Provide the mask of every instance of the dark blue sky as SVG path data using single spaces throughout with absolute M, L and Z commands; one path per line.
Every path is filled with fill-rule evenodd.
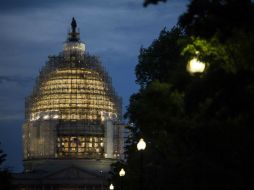
M 26 0 L 22 1 L 18 0 L 3 0 L 0 6 L 0 98 L 0 140 L 2 143 L 0 146 L 8 155 L 5 165 L 14 171 L 22 171 L 22 125 L 24 117 L 24 99 L 31 91 L 40 68 L 44 65 L 47 60 L 48 55 L 57 54 L 62 50 L 63 43 L 66 39 L 69 26 L 73 15 L 76 19 L 81 33 L 81 39 L 86 45 L 87 51 L 92 54 L 99 56 L 103 64 L 113 79 L 113 84 L 117 92 L 123 99 L 123 109 L 128 105 L 129 96 L 139 88 L 135 83 L 135 77 L 134 72 L 140 47 L 146 47 L 150 45 L 154 39 L 158 37 L 159 33 L 164 27 L 171 28 L 176 24 L 178 16 L 183 13 L 186 9 L 187 0 L 170 0 L 166 3 L 162 3 L 156 6 L 151 5 L 146 8 L 142 6 L 143 0 L 77 0 L 73 1 L 65 0 L 46 0 L 42 1 Z

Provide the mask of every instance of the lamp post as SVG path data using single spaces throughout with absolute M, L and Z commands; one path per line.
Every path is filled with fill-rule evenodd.
M 119 174 L 121 181 L 121 190 L 123 190 L 123 178 L 125 175 L 125 170 L 122 168 L 119 173 Z
M 109 187 L 110 190 L 114 190 L 114 185 L 111 183 Z
M 139 150 L 141 154 L 140 159 L 141 163 L 140 164 L 140 190 L 143 190 L 143 151 L 145 150 L 146 146 L 146 144 L 143 138 L 141 138 L 138 143 L 137 146 L 138 152 Z

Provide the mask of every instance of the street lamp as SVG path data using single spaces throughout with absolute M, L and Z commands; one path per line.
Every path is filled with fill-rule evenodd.
M 138 151 L 145 150 L 146 146 L 146 144 L 143 138 L 141 138 L 138 143 L 137 146 Z
M 121 177 L 125 176 L 125 170 L 122 168 L 119 173 L 120 178 Z
M 122 168 L 119 173 L 119 174 L 121 181 L 121 190 L 123 190 L 123 178 L 125 175 L 125 170 Z
M 141 157 L 140 162 L 141 162 L 140 167 L 140 190 L 143 190 L 143 151 L 145 150 L 146 146 L 146 144 L 143 138 L 141 138 L 138 143 L 137 146 L 138 152 L 139 150 L 141 154 L 140 159 Z
M 206 64 L 205 63 L 200 61 L 197 57 L 195 57 L 191 59 L 188 63 L 186 68 L 188 72 L 192 73 L 190 74 L 200 73 L 204 72 Z
M 110 190 L 114 190 L 114 185 L 111 183 L 109 187 Z

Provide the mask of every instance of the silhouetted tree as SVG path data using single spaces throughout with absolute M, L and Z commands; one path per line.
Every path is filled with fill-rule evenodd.
M 131 176 L 126 178 L 128 184 L 127 189 L 138 189 L 139 155 L 135 146 L 141 135 L 148 143 L 145 153 L 144 167 L 145 189 L 197 189 L 208 190 L 216 188 L 233 190 L 254 188 L 254 177 L 252 173 L 254 153 L 253 149 L 254 141 L 253 135 L 254 131 L 252 126 L 254 113 L 254 56 L 252 52 L 254 47 L 254 34 L 253 25 L 250 25 L 253 20 L 253 5 L 252 1 L 220 0 L 204 1 L 192 0 L 190 4 L 188 11 L 180 17 L 179 23 L 180 27 L 176 27 L 169 31 L 163 30 L 158 38 L 147 48 L 140 48 L 139 62 L 136 68 L 137 82 L 140 86 L 140 90 L 130 98 L 130 104 L 126 115 L 134 125 L 127 149 L 128 158 L 126 164 Z M 194 56 L 199 52 L 198 58 L 208 64 L 204 74 L 190 75 L 185 70 L 187 61 Z M 244 22 L 237 21 L 236 6 L 243 15 L 239 15 Z M 232 15 L 232 21 L 229 20 Z
M 4 169 L 2 165 L 6 159 L 6 155 L 7 156 L 0 148 L 0 189 L 3 190 L 1 189 L 6 190 L 11 189 L 11 175 L 7 169 Z
M 150 4 L 157 4 L 159 2 L 165 2 L 168 0 L 144 0 L 144 4 L 143 2 L 144 7 L 148 6 Z
M 252 0 L 192 0 L 188 6 L 187 12 L 180 16 L 179 21 L 179 25 L 182 26 L 187 34 L 206 38 L 211 38 L 216 33 L 220 39 L 230 38 L 232 34 L 235 30 L 239 29 L 246 32 L 250 32 L 254 30 L 254 6 Z

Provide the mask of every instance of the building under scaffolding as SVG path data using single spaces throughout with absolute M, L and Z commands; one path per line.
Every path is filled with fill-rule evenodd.
M 75 184 L 68 189 L 86 189 L 93 188 L 104 189 L 105 185 L 105 177 L 104 173 L 108 172 L 111 163 L 123 158 L 123 127 L 121 124 L 121 100 L 117 95 L 112 85 L 111 79 L 96 56 L 92 56 L 85 52 L 85 44 L 80 41 L 79 33 L 76 29 L 76 22 L 74 18 L 72 21 L 72 29 L 64 46 L 64 50 L 57 56 L 50 56 L 48 62 L 41 70 L 31 95 L 26 98 L 25 109 L 25 121 L 23 128 L 24 164 L 25 173 L 16 175 L 14 182 L 16 188 L 31 189 L 39 189 L 46 187 L 52 189 L 63 189 L 67 184 L 55 184 L 51 180 L 50 184 L 39 185 L 32 178 L 36 175 L 43 174 L 43 178 L 39 177 L 40 181 L 46 176 L 50 176 L 54 173 L 61 171 L 71 170 L 77 173 L 87 172 L 91 175 L 104 178 L 96 182 L 99 184 L 84 184 L 85 178 L 82 183 Z M 24 183 L 24 179 L 32 181 L 33 185 Z

